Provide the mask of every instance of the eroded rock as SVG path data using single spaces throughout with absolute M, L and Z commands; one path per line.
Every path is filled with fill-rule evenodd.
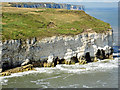
M 82 65 L 87 63 L 87 61 L 85 60 L 79 60 L 79 64 Z
M 97 58 L 102 59 L 100 60 L 106 59 L 105 50 L 101 49 L 102 50 L 98 49 L 96 55 Z
M 24 62 L 20 65 L 22 66 L 26 65 L 30 63 L 30 60 L 28 59 L 26 59 L 25 62 Z
M 30 65 L 27 65 L 15 68 L 9 70 L 3 71 L 5 72 L 0 73 L 1 76 L 7 76 L 12 74 L 13 73 L 24 72 L 25 71 L 34 70 L 36 69 L 34 69 L 32 64 L 28 64 Z
M 97 60 L 98 62 L 97 57 L 95 57 L 93 62 L 97 62 Z
M 55 56 L 52 55 L 48 56 L 47 64 L 48 63 L 52 63 L 54 58 L 54 57 Z
M 74 64 L 78 62 L 78 61 L 77 57 L 73 56 L 71 59 L 71 63 Z
M 27 58 L 30 60 L 34 60 L 37 61 L 44 60 L 42 61 L 49 59 L 45 62 L 48 63 L 54 63 L 54 67 L 55 66 L 59 63 L 62 64 L 66 63 L 69 64 L 73 63 L 73 64 L 77 62 L 77 59 L 73 58 L 77 55 L 78 60 L 80 56 L 85 56 L 85 60 L 88 62 L 91 62 L 90 57 L 95 57 L 96 52 L 97 53 L 96 57 L 102 59 L 106 57 L 106 53 L 112 54 L 112 50 L 111 49 L 111 53 L 109 51 L 108 53 L 109 49 L 103 48 L 107 45 L 110 45 L 107 47 L 112 47 L 112 36 L 111 32 L 107 32 L 109 33 L 83 33 L 78 35 L 70 36 L 65 35 L 63 36 L 59 36 L 47 37 L 40 40 L 35 39 L 37 38 L 30 39 L 26 41 L 18 40 L 7 40 L 3 43 L 2 48 L 2 57 L 3 69 L 4 71 L 11 68 L 11 66 L 13 66 L 12 68 L 20 65 L 23 64 L 23 65 L 27 64 L 27 60 L 25 63 L 24 60 Z M 38 66 L 43 67 L 44 62 L 39 62 L 38 64 L 36 63 L 33 64 L 33 66 Z M 56 59 L 57 56 L 60 60 L 63 59 L 65 60 L 61 61 L 60 61 Z M 85 53 L 88 51 L 90 54 Z M 102 48 L 105 51 L 101 51 Z M 43 59 L 44 57 L 48 59 L 44 59 Z M 100 47 L 99 51 L 98 48 L 98 47 Z M 7 64 L 6 61 L 9 61 Z M 71 60 L 71 58 L 73 59 L 75 60 Z M 89 43 L 89 47 L 88 45 Z M 54 58 L 53 56 L 54 54 Z M 22 63 L 24 62 L 24 64 Z M 9 66 L 10 68 L 8 68 Z
M 85 59 L 87 62 L 91 62 L 91 60 L 90 53 L 88 51 L 85 55 Z
M 58 59 L 57 62 L 57 64 L 65 64 L 65 61 L 67 60 L 63 59 Z

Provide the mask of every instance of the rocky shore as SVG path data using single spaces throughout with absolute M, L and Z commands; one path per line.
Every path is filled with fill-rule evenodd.
M 0 76 L 7 76 L 12 74 L 12 73 L 25 72 L 23 71 L 35 70 L 33 67 L 33 65 L 29 64 L 24 66 L 14 68 L 12 69 L 7 70 L 1 73 L 0 72 Z
M 34 67 L 54 67 L 58 64 L 69 64 L 67 65 L 78 63 L 81 65 L 81 64 L 85 64 L 91 62 L 95 62 L 99 60 L 107 59 L 111 59 L 113 58 L 112 53 L 113 55 L 112 42 L 112 32 L 110 31 L 106 33 L 85 33 L 73 36 L 56 36 L 45 38 L 41 40 L 38 41 L 37 38 L 34 38 L 30 40 L 27 39 L 26 41 L 18 40 L 9 40 L 2 43 L 2 56 L 1 71 L 2 73 L 0 74 L 4 76 L 6 75 L 10 75 L 11 73 L 20 72 L 31 70 L 33 70 Z
M 77 63 L 79 63 L 79 65 L 88 64 L 86 63 L 93 62 L 97 62 L 98 60 L 98 58 L 97 57 L 93 58 L 88 57 L 90 56 L 84 56 L 86 57 L 82 57 L 79 59 L 74 58 L 76 57 L 72 57 L 70 61 L 67 61 L 63 59 L 63 60 L 58 59 L 58 57 L 55 59 L 54 60 L 52 63 L 45 62 L 41 62 L 39 61 L 33 62 L 30 64 L 29 65 L 30 61 L 29 63 L 27 59 L 24 63 L 23 62 L 21 67 L 17 67 L 12 69 L 6 70 L 5 71 L 0 73 L 0 76 L 8 76 L 12 74 L 12 73 L 25 72 L 23 71 L 37 70 L 33 68 L 38 67 L 54 67 L 58 64 L 65 64 L 69 65 Z M 106 58 L 108 60 L 114 59 L 112 57 L 114 56 L 111 55 L 108 57 L 105 56 Z M 102 55 L 99 56 L 103 58 L 104 56 Z M 91 60 L 92 61 L 87 61 L 87 60 Z

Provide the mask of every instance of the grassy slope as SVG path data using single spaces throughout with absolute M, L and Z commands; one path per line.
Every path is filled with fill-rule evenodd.
M 69 10 L 51 9 L 46 9 L 22 8 L 7 7 L 3 7 L 2 13 L 2 26 L 3 26 L 2 30 L 3 36 L 3 40 L 16 39 L 25 39 L 30 38 L 37 37 L 40 39 L 42 38 L 51 36 L 56 35 L 75 35 L 83 32 L 88 29 L 92 29 L 92 31 L 94 31 L 98 33 L 102 33 L 110 29 L 110 25 L 109 24 L 95 18 L 90 16 L 83 11 Z

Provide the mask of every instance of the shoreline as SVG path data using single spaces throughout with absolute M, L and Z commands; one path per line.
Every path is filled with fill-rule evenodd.
M 24 41 L 16 40 L 7 41 L 2 44 L 1 43 L 2 51 L 2 68 L 3 70 L 1 71 L 4 71 L 8 69 L 20 66 L 23 64 L 23 66 L 26 64 L 33 64 L 37 66 L 46 67 L 53 66 L 53 67 L 57 65 L 58 63 L 62 64 L 66 63 L 67 64 L 73 64 L 77 62 L 79 62 L 79 60 L 84 60 L 80 63 L 93 62 L 96 56 L 99 59 L 103 59 L 112 58 L 113 49 L 112 48 L 112 32 L 110 32 L 105 35 L 105 34 L 90 33 L 81 35 L 77 35 L 73 37 L 69 36 L 64 37 L 60 36 L 57 37 L 45 38 L 40 41 L 37 41 L 36 38 L 32 38 L 34 39 Z M 36 64 L 39 63 L 39 65 Z M 104 44 L 99 44 L 102 43 Z M 64 61 L 66 60 L 67 62 Z M 48 63 L 50 64 L 47 64 Z
M 44 68 L 42 67 L 46 68 L 51 67 L 52 68 L 57 66 L 50 66 L 50 64 L 49 63 L 45 63 L 45 64 L 42 65 L 44 66 L 39 66 L 37 67 L 33 65 L 35 64 L 28 64 L 23 66 L 10 69 L 9 69 L 5 71 L 0 73 L 0 77 L 6 76 L 10 76 L 11 74 L 16 73 L 28 71 L 38 71 L 34 68 Z M 65 63 L 59 63 L 61 64 L 57 63 L 56 65 L 77 65 L 81 66 L 82 65 L 86 65 L 90 63 L 101 62 L 106 63 L 110 61 L 108 60 L 113 60 L 116 58 L 112 59 L 113 58 L 109 59 L 111 58 L 107 59 L 102 59 L 104 60 L 95 59 L 97 60 L 93 59 L 95 60 L 91 62 L 87 62 L 84 60 L 82 60 L 76 63 L 72 63 L 68 62 L 70 63 L 63 62 Z M 40 64 L 42 63 L 38 63 L 36 64 Z M 80 69 L 84 69 L 86 68 L 82 68 Z
M 98 72 L 102 71 L 100 72 L 105 72 L 106 70 L 110 70 L 116 68 L 118 68 L 117 61 L 118 63 L 118 58 L 115 58 L 115 60 L 106 60 L 95 62 L 82 65 L 75 64 L 75 65 L 58 64 L 56 67 L 45 67 L 47 68 L 41 67 L 42 68 L 38 67 L 34 68 L 37 70 L 26 71 L 24 72 L 12 73 L 11 75 L 7 76 L 0 76 L 0 78 L 1 80 L 5 78 L 18 77 L 20 77 L 26 75 L 32 74 L 35 75 L 33 74 L 46 73 L 52 73 L 51 70 L 54 71 L 54 70 L 58 70 L 63 71 L 67 73 L 72 73 L 81 74 L 90 73 L 94 72 L 92 73 Z M 107 61 L 109 62 L 104 62 Z M 84 67 L 85 69 L 82 68 Z M 69 69 L 70 68 L 72 69 Z

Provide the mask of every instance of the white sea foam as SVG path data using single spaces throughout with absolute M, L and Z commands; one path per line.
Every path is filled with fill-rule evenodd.
M 62 76 L 54 76 L 56 77 L 52 77 L 43 79 L 36 80 L 39 81 L 45 81 L 51 79 L 53 79 L 61 77 Z
M 80 85 L 78 84 L 73 84 L 72 85 L 62 86 L 57 87 L 59 88 L 76 88 Z
M 118 58 L 115 58 L 115 60 L 103 60 L 96 62 L 89 63 L 84 65 L 74 64 L 76 65 L 68 65 L 62 64 L 55 66 L 57 67 L 51 68 L 53 67 L 47 68 L 42 67 L 44 68 L 34 68 L 38 71 L 32 71 L 34 70 L 30 71 L 22 72 L 12 74 L 9 76 L 0 77 L 1 83 L 3 84 L 7 82 L 3 81 L 7 79 L 6 78 L 18 77 L 30 74 L 45 73 L 51 74 L 55 72 L 56 73 L 58 73 L 62 71 L 62 72 L 69 73 L 74 73 L 78 74 L 87 73 L 92 73 L 96 72 L 109 70 L 111 69 L 118 68 Z M 48 79 L 52 79 L 62 77 L 60 76 L 55 76 L 57 77 L 46 78 Z M 70 76 L 67 76 L 62 79 L 65 79 Z
M 73 75 L 74 74 L 70 74 L 70 75 L 64 77 L 63 79 L 65 79 Z
M 93 88 L 86 85 L 83 85 L 83 88 Z
M 5 78 L 18 77 L 30 74 L 41 73 L 52 73 L 54 68 L 34 68 L 38 71 L 31 70 L 31 71 L 20 72 L 18 73 L 14 73 L 9 76 L 0 77 L 1 80 Z
M 1 81 L 1 85 L 7 85 L 8 80 L 6 79 L 5 79 Z
M 96 62 L 89 63 L 84 65 L 77 65 L 79 64 L 71 65 L 64 65 L 66 64 L 62 65 L 57 65 L 56 68 L 61 69 L 59 70 L 65 71 L 69 73 L 89 73 L 95 71 L 93 72 L 98 71 L 106 71 L 106 69 L 109 69 L 118 68 L 118 60 L 117 59 L 115 60 L 104 60 Z

